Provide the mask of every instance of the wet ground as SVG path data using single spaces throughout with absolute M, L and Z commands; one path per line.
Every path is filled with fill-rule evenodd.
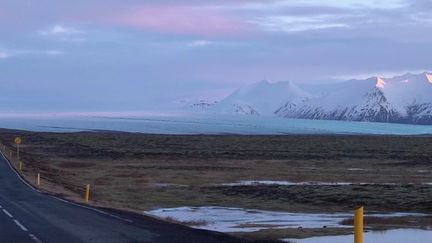
M 398 230 L 380 231 L 374 231 L 365 233 L 364 238 L 364 242 L 377 243 L 432 243 L 432 230 L 405 229 L 396 229 Z M 290 239 L 292 240 L 286 239 L 286 241 L 296 243 L 344 243 L 353 242 L 353 235 L 347 235 L 343 236 L 332 236 L 316 237 L 305 239 L 300 240 Z

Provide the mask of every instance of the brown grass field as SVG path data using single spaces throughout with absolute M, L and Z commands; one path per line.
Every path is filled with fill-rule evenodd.
M 23 174 L 29 182 L 35 183 L 36 173 L 41 173 L 43 189 L 70 199 L 80 201 L 86 184 L 92 184 L 91 200 L 94 205 L 130 210 L 137 212 L 164 207 L 191 206 L 224 206 L 295 212 L 348 212 L 361 205 L 370 211 L 432 212 L 432 186 L 424 183 L 432 183 L 432 137 L 366 136 L 280 136 L 154 135 L 131 133 L 99 132 L 55 133 L 31 132 L 1 129 L 0 142 L 7 147 L 6 155 L 15 150 L 14 137 L 22 136 L 21 156 L 24 166 Z M 264 180 L 300 182 L 306 181 L 372 183 L 368 185 L 301 185 L 289 186 L 273 185 L 245 186 L 230 186 L 222 184 L 236 182 L 242 180 Z M 342 233 L 340 229 L 316 230 L 290 230 L 253 233 L 248 237 L 273 238 L 267 235 L 304 237 L 308 235 Z M 388 227 L 412 226 L 413 219 L 402 218 L 384 225 Z M 418 226 L 432 225 L 432 219 L 419 219 Z M 379 221 L 376 226 L 384 226 Z

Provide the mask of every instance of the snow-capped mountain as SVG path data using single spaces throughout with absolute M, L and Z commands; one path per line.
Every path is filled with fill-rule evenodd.
M 349 81 L 339 88 L 328 93 L 328 94 L 311 99 L 298 105 L 295 110 L 286 110 L 284 107 L 275 113 L 280 116 L 292 118 L 317 119 L 344 120 L 367 121 L 394 122 L 400 121 L 401 117 L 400 110 L 396 109 L 393 104 L 389 102 L 383 90 L 376 86 L 383 80 L 376 78 L 364 80 L 355 80 Z
M 270 115 L 289 118 L 316 119 L 362 121 L 412 123 L 419 124 L 432 124 L 432 74 L 428 73 L 408 74 L 391 78 L 371 78 L 364 80 L 352 80 L 337 84 L 333 84 L 321 89 L 311 86 L 300 85 L 290 82 L 271 83 L 264 81 L 242 88 L 227 97 L 210 109 L 216 112 L 255 115 Z
M 240 89 L 239 89 L 224 99 L 215 106 L 216 111 L 224 113 L 235 113 L 253 115 L 274 115 L 276 110 L 277 110 L 283 105 L 290 103 L 294 104 L 302 101 L 308 97 L 310 97 L 310 94 L 290 82 L 269 83 L 268 81 L 262 81 Z

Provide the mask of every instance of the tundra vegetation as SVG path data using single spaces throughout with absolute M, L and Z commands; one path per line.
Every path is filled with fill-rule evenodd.
M 432 157 L 431 136 L 308 136 L 304 135 L 282 136 L 186 135 L 154 135 L 134 133 L 100 132 L 56 133 L 19 131 L 2 129 L 0 133 L 1 142 L 11 151 L 15 150 L 14 138 L 19 135 L 23 141 L 21 145 L 21 158 L 24 164 L 23 175 L 34 184 L 37 172 L 41 174 L 42 189 L 73 200 L 81 201 L 86 184 L 92 184 L 91 202 L 96 206 L 109 207 L 139 212 L 160 208 L 187 206 L 220 206 L 292 212 L 348 212 L 360 205 L 365 206 L 366 211 L 432 213 Z M 318 235 L 351 233 L 350 229 L 269 229 L 251 233 L 232 233 L 244 237 L 267 239 L 275 239 Z M 427 227 L 432 225 L 432 218 L 407 216 L 387 219 L 373 218 L 365 220 L 368 228 L 383 229 L 406 227 Z M 300 182 L 287 185 L 238 185 L 228 184 L 247 180 L 265 180 L 291 182 Z M 192 226 L 207 224 L 205 220 L 198 222 L 189 222 Z

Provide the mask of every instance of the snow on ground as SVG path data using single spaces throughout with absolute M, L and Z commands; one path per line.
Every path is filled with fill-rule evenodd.
M 366 169 L 358 168 L 349 168 L 346 170 L 351 171 L 362 171 Z
M 417 170 L 418 173 L 429 173 L 432 171 L 428 170 Z
M 430 243 L 432 238 L 432 230 L 406 229 L 396 229 L 398 230 L 378 231 L 374 231 L 368 232 L 364 234 L 364 242 L 394 243 L 403 243 L 407 242 L 420 243 Z M 285 239 L 285 241 L 297 243 L 317 243 L 315 242 L 324 243 L 342 243 L 353 242 L 353 235 L 346 235 L 342 236 L 334 236 L 316 237 L 299 240 L 297 239 Z
M 354 183 L 346 182 L 317 182 L 313 181 L 307 182 L 301 182 L 281 181 L 261 180 L 243 180 L 238 182 L 232 183 L 225 183 L 221 185 L 230 186 L 247 186 L 268 185 L 279 185 L 286 186 L 305 185 L 351 185 Z
M 280 212 L 249 209 L 221 207 L 189 207 L 165 208 L 144 212 L 144 213 L 162 218 L 172 218 L 181 222 L 205 222 L 205 224 L 196 225 L 192 227 L 222 232 L 252 232 L 269 228 L 296 228 L 300 227 L 305 228 L 340 227 L 350 227 L 348 226 L 343 226 L 338 223 L 345 219 L 352 217 L 354 213 L 315 214 L 311 213 L 298 213 Z M 385 214 L 369 214 L 369 216 L 386 217 L 392 217 L 413 215 L 424 216 L 424 214 L 406 213 L 387 213 Z
M 182 222 L 204 221 L 208 224 L 205 225 L 193 226 L 197 228 L 217 231 L 222 232 L 252 232 L 267 228 L 296 228 L 300 227 L 307 228 L 322 228 L 323 226 L 334 227 L 340 227 L 339 222 L 342 220 L 351 216 L 351 214 L 316 214 L 294 213 L 277 212 L 258 210 L 251 210 L 238 208 L 216 207 L 181 207 L 177 208 L 158 209 L 144 213 L 163 218 L 171 217 Z
M 261 180 L 242 180 L 237 182 L 231 183 L 225 183 L 220 185 L 229 186 L 248 186 L 269 185 L 294 186 L 303 185 L 307 185 L 314 186 L 312 185 L 327 186 L 336 186 L 357 185 L 397 185 L 397 183 L 370 183 L 364 182 L 364 183 L 342 182 L 331 182 L 309 181 L 299 182 L 283 181 Z
M 149 133 L 166 134 L 369 134 L 413 135 L 432 134 L 432 126 L 360 122 L 336 121 L 311 120 L 289 119 L 266 117 L 235 116 L 225 116 L 170 113 L 166 114 L 158 113 L 134 113 L 110 113 L 40 114 L 0 114 L 0 127 L 5 128 L 30 130 L 35 131 L 45 131 L 68 132 L 91 130 L 102 130 Z

